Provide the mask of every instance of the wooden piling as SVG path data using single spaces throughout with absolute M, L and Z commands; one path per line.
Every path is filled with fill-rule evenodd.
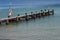
M 38 15 L 37 11 L 35 11 L 36 13 L 35 17 L 36 16 L 37 19 Z
M 0 23 L 1 25 L 1 21 Z
M 48 11 L 48 15 L 50 15 L 49 9 Z
M 45 12 L 43 12 L 43 16 L 45 16 Z
M 54 9 L 52 9 L 52 15 L 54 15 Z
M 41 15 L 40 12 L 37 14 L 37 17 L 39 17 L 39 19 Z
M 44 9 L 43 15 L 46 16 L 46 13 L 44 13 L 48 10 Z
M 41 10 L 41 16 L 43 16 L 43 10 Z
M 36 15 L 34 14 L 32 14 L 32 18 L 35 19 L 36 17 Z
M 32 11 L 31 14 L 31 18 L 34 19 L 35 19 L 35 13 L 34 15 Z
M 6 20 L 6 24 L 9 24 L 9 20 Z
M 36 18 L 38 16 L 35 14 L 33 14 L 33 17 Z
M 45 16 L 48 16 L 50 13 L 47 9 L 45 12 Z
M 16 19 L 17 23 L 19 20 L 17 16 Z
M 41 18 L 41 13 L 39 11 L 40 16 Z
M 27 13 L 25 13 L 25 20 L 28 21 L 29 19 Z
M 16 15 L 19 16 L 20 16 L 20 14 Z M 20 20 L 20 17 L 17 19 Z

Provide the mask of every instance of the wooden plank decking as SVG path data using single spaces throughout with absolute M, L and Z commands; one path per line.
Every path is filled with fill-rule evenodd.
M 0 18 L 0 25 L 2 21 L 3 22 L 7 22 L 5 23 L 8 24 L 10 19 L 11 20 L 19 21 L 20 18 L 26 18 L 24 19 L 28 20 L 30 16 L 32 19 L 32 15 L 34 17 L 39 17 L 48 15 L 46 16 L 51 15 L 55 14 L 54 13 L 54 10 L 48 10 L 46 11 L 37 12 L 35 13 L 31 12 L 30 14 L 26 13 L 23 15 L 12 16 L 10 17 L 4 18 Z

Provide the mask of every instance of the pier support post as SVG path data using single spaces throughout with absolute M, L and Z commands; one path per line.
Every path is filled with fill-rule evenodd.
M 38 17 L 37 12 L 38 11 L 35 11 L 36 13 L 35 17 L 37 18 Z
M 0 23 L 1 25 L 1 21 Z
M 44 11 L 45 15 L 46 16 L 47 16 L 51 13 L 45 9 L 45 13 Z
M 36 18 L 36 14 L 33 14 L 33 12 L 31 12 L 31 18 L 34 19 Z
M 44 15 L 45 17 L 47 13 L 45 12 L 48 10 L 44 9 Z
M 16 16 L 21 16 L 19 14 Z M 17 19 L 20 20 L 20 17 Z
M 25 15 L 25 20 L 28 21 L 29 19 L 27 13 L 25 13 L 26 17 Z
M 54 9 L 52 9 L 52 15 L 54 15 Z
M 43 16 L 45 16 L 45 12 L 43 12 Z
M 48 10 L 48 15 L 50 15 L 50 10 Z
M 39 11 L 38 16 L 40 19 L 41 14 Z
M 41 16 L 43 16 L 43 10 L 41 10 Z
M 35 18 L 33 16 L 33 12 L 31 12 L 31 18 Z
M 21 16 L 18 14 L 16 18 L 17 23 L 20 19 L 18 16 Z
M 36 18 L 38 16 L 35 14 L 33 14 L 33 17 Z
M 6 20 L 6 24 L 9 24 L 9 20 Z
M 40 16 L 41 18 L 41 14 L 40 12 Z
M 19 20 L 17 16 L 16 19 L 17 23 Z

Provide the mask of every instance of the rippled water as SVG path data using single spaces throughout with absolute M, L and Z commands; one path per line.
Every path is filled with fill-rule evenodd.
M 34 19 L 36 20 L 32 19 L 28 21 L 21 21 L 8 24 L 10 25 L 1 24 L 0 27 L 0 39 L 5 39 L 18 40 L 60 40 L 60 10 L 59 12 L 60 8 L 59 5 L 55 7 L 55 5 L 53 6 L 50 5 L 51 10 L 53 8 L 55 10 L 55 14 L 50 16 L 43 17 L 39 18 Z M 44 6 L 41 8 L 42 7 L 38 8 L 33 9 L 35 8 L 22 8 L 24 9 L 20 8 L 17 8 L 13 9 L 13 13 L 12 16 L 19 14 L 24 14 L 25 12 L 29 12 L 28 13 L 32 11 L 37 11 L 35 10 L 40 11 L 40 9 L 48 8 L 46 5 L 44 8 Z M 8 15 L 8 9 L 0 9 L 0 16 L 1 18 L 9 16 Z

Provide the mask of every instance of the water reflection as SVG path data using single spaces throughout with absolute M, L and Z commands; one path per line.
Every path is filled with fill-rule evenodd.
M 38 18 L 34 19 L 30 19 L 29 21 L 22 21 L 11 23 L 8 25 L 1 25 L 0 32 L 0 36 L 1 40 L 2 38 L 6 39 L 5 38 L 19 40 L 44 40 L 45 39 L 46 40 L 47 37 L 47 40 L 49 40 L 49 38 L 52 38 L 50 40 L 52 39 L 52 40 L 57 37 L 55 36 L 58 35 L 60 35 L 60 31 L 59 33 L 60 27 L 58 26 L 60 26 L 59 22 L 60 23 L 59 21 L 60 19 L 58 18 L 55 17 L 57 16 L 47 16 L 45 17 Z M 58 23 L 58 24 L 57 25 L 57 23 Z M 59 19 L 59 20 L 58 20 L 58 19 Z M 60 37 L 60 36 L 59 36 L 59 37 Z

